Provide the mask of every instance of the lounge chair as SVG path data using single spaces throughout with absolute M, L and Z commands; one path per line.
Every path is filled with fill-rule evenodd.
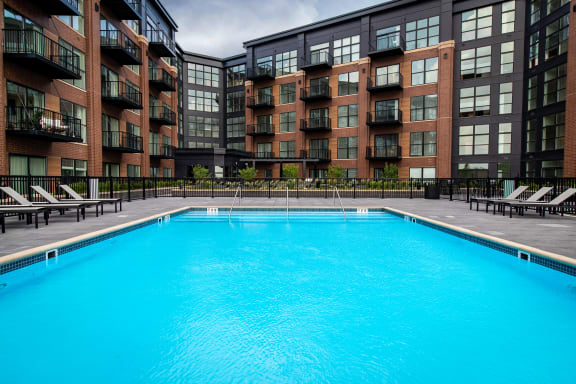
M 5 215 L 14 215 L 16 214 L 20 216 L 25 215 L 26 217 L 26 224 L 31 224 L 33 215 L 35 219 L 35 228 L 38 229 L 38 214 L 43 212 L 44 216 L 44 220 L 47 226 L 48 224 L 50 209 L 42 207 L 18 206 L 17 205 L 9 206 L 4 205 L 0 207 L 0 218 L 1 232 L 5 233 L 6 229 L 5 222 Z
M 520 216 L 524 214 L 524 210 L 530 208 L 535 208 L 538 213 L 542 216 L 544 216 L 547 209 L 552 209 L 557 210 L 559 207 L 562 217 L 564 213 L 564 203 L 573 196 L 576 195 L 576 188 L 570 188 L 565 191 L 549 202 L 515 202 L 503 203 L 504 213 L 505 215 L 505 208 L 507 205 L 510 209 L 510 213 L 509 216 L 512 217 L 512 208 L 516 208 L 519 212 Z
M 553 187 L 542 187 L 528 198 L 526 200 L 522 200 L 518 199 L 519 200 L 497 201 L 488 201 L 487 204 L 486 211 L 488 211 L 488 207 L 493 203 L 493 214 L 497 213 L 496 212 L 496 207 L 498 207 L 498 211 L 500 211 L 503 205 L 507 203 L 522 202 L 532 203 L 536 202 L 540 202 L 541 199 L 551 191 L 553 190 Z M 505 213 L 503 211 L 503 216 Z
M 89 205 L 83 204 L 61 203 L 56 204 L 42 203 L 33 203 L 28 200 L 12 188 L 8 187 L 0 187 L 0 191 L 4 192 L 6 194 L 14 200 L 21 207 L 32 207 L 47 208 L 53 211 L 57 211 L 63 214 L 65 210 L 72 209 L 76 209 L 76 214 L 77 222 L 81 221 L 80 220 L 80 214 L 82 214 L 82 218 L 85 219 L 85 208 Z M 96 213 L 98 217 L 98 207 L 96 207 Z
M 476 202 L 476 211 L 480 210 L 479 209 L 479 203 L 486 203 L 486 212 L 488 209 L 488 202 L 494 202 L 513 201 L 517 200 L 519 196 L 527 190 L 529 186 L 520 186 L 511 193 L 505 197 L 501 199 L 485 198 L 470 198 L 470 209 L 471 211 L 473 202 Z
M 75 191 L 71 187 L 67 185 L 60 185 L 60 188 L 72 198 L 70 199 L 63 199 L 60 201 L 73 202 L 93 202 L 97 201 L 106 204 L 114 204 L 115 212 L 118 212 L 118 203 L 120 208 L 120 211 L 122 211 L 122 198 L 114 198 L 92 199 L 85 199 Z
M 103 213 L 103 203 L 96 201 L 77 201 L 71 202 L 63 200 L 59 200 L 52 195 L 41 186 L 32 186 L 31 188 L 36 192 L 50 204 L 84 204 L 88 207 L 96 206 L 96 213 L 98 217 L 98 207 L 102 215 Z

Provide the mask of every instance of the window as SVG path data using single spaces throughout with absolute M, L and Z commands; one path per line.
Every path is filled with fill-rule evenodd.
M 499 102 L 499 114 L 508 114 L 512 113 L 513 86 L 511 82 L 507 83 L 500 83 Z
M 16 108 L 45 108 L 45 97 L 44 93 L 31 88 L 29 88 L 7 81 L 7 86 L 6 90 L 7 94 L 7 106 L 9 111 Z
M 64 81 L 70 84 L 82 89 L 86 90 L 86 82 L 85 77 L 86 73 L 85 64 L 85 54 L 81 51 L 64 40 L 60 39 L 59 42 L 62 46 L 70 51 L 79 57 L 79 63 L 78 61 L 81 78 L 79 79 L 65 79 Z
M 526 132 L 526 152 L 535 152 L 536 150 L 536 144 L 537 140 L 536 137 L 537 125 L 537 121 L 534 119 L 527 121 Z
M 559 178 L 563 177 L 563 160 L 555 160 L 553 161 L 542 161 L 542 177 L 547 178 Z
M 462 163 L 458 165 L 458 178 L 488 178 L 489 175 L 488 170 L 488 163 Z
M 150 167 L 150 177 L 154 178 L 158 177 L 159 173 L 159 168 L 157 167 Z
M 279 132 L 282 133 L 295 132 L 296 128 L 296 112 L 289 112 L 285 113 L 281 113 L 279 117 L 280 119 L 280 127 Z
M 120 128 L 119 120 L 108 115 L 104 114 L 102 116 L 102 131 L 115 132 L 119 132 Z M 118 136 L 111 136 L 113 140 L 117 140 Z
M 309 157 L 314 158 L 329 158 L 329 139 L 310 139 L 309 143 L 310 149 L 309 153 Z
M 273 133 L 273 126 L 272 124 L 273 120 L 273 116 L 271 115 L 261 115 L 256 117 L 256 122 L 257 126 L 260 131 L 272 131 Z
M 490 113 L 490 85 L 482 86 L 466 88 L 461 89 L 460 94 L 460 117 L 467 117 L 489 115 Z
M 245 95 L 243 90 L 238 91 L 230 92 L 227 93 L 227 113 L 244 112 L 245 106 Z
M 245 151 L 245 142 L 239 142 L 237 143 L 229 143 L 227 144 L 227 148 L 231 150 Z
M 107 177 L 120 177 L 120 164 L 116 163 L 103 163 L 104 172 L 104 176 Z
M 57 16 L 60 20 L 84 36 L 84 0 L 78 0 L 78 10 L 81 16 Z
M 358 104 L 353 104 L 351 105 L 338 106 L 338 128 L 349 127 L 354 127 L 358 125 Z
M 358 176 L 357 168 L 348 168 L 344 170 L 344 177 L 350 179 L 357 178 Z
M 297 50 L 285 52 L 276 54 L 276 75 L 280 76 L 293 73 L 297 71 Z
M 489 125 L 472 125 L 470 126 L 461 126 L 459 130 L 459 155 L 483 155 L 489 153 Z
M 160 153 L 159 140 L 159 134 L 154 132 L 149 131 L 149 149 L 150 155 L 159 155 Z
M 565 112 L 548 115 L 543 117 L 542 137 L 542 151 L 564 149 L 565 116 Z
M 500 74 L 506 74 L 514 72 L 514 42 L 507 42 L 501 44 L 500 65 Z
M 537 77 L 538 76 L 534 76 L 530 78 L 529 77 L 528 82 L 527 98 L 528 100 L 527 107 L 529 112 L 530 111 L 536 109 L 537 105 L 538 84 Z
M 219 77 L 220 69 L 215 67 L 204 65 L 188 63 L 188 83 L 193 84 L 206 86 L 215 88 L 219 87 Z
M 217 93 L 207 92 L 202 91 L 198 90 L 188 90 L 188 110 L 194 111 L 215 112 L 219 112 L 219 98 Z
M 438 57 L 433 57 L 435 58 L 431 58 L 415 61 L 412 62 L 412 85 L 419 85 L 437 82 L 438 76 Z
M 9 171 L 10 175 L 17 176 L 46 176 L 47 168 L 47 163 L 45 157 L 40 157 L 20 155 L 9 155 Z
M 334 64 L 337 65 L 359 60 L 360 56 L 360 38 L 359 34 L 354 36 L 338 40 L 334 40 L 334 55 L 333 53 L 334 60 Z
M 546 14 L 548 15 L 550 14 L 564 5 L 569 3 L 571 1 L 569 0 L 547 0 L 546 3 Z
M 436 156 L 436 131 L 429 131 L 425 132 L 412 132 L 410 135 L 410 156 Z
M 510 178 L 511 176 L 511 166 L 510 162 L 498 162 L 497 165 L 498 169 L 497 170 L 498 172 L 497 177 L 500 178 Z
M 170 168 L 163 168 L 163 178 L 171 178 L 172 176 L 172 169 Z
M 437 118 L 437 95 L 425 95 L 423 96 L 415 96 L 411 98 L 411 121 L 433 120 Z
M 338 152 L 337 150 L 338 159 L 356 159 L 358 152 L 358 137 L 339 137 L 337 142 L 338 146 Z
M 290 83 L 286 84 L 281 84 L 280 87 L 280 104 L 284 104 L 295 103 L 296 101 L 296 83 Z
M 240 137 L 244 137 L 245 133 L 245 116 L 239 117 L 227 118 L 227 137 L 230 138 Z
M 568 48 L 569 20 L 569 14 L 567 14 L 554 21 L 546 26 L 545 55 L 545 60 L 551 59 L 567 52 Z
M 141 176 L 140 167 L 141 166 L 137 165 L 128 164 L 127 167 L 127 176 L 130 177 L 139 177 Z
M 461 53 L 461 79 L 465 79 L 489 76 L 491 71 L 491 46 L 486 46 L 473 49 L 463 50 Z
M 272 156 L 272 143 L 268 142 L 270 143 L 258 143 L 257 146 L 257 157 L 262 158 L 271 158 Z
M 86 107 L 84 107 L 66 100 L 60 98 L 60 112 L 64 115 L 80 119 L 81 121 L 81 136 L 84 144 L 86 142 L 86 136 L 87 138 L 86 131 Z
M 280 150 L 280 158 L 295 158 L 296 156 L 296 141 L 281 141 L 279 146 Z
M 410 168 L 409 172 L 410 174 L 410 178 L 425 179 L 431 179 L 436 178 L 436 168 L 434 167 L 419 167 L 415 168 Z
M 554 103 L 561 102 L 566 100 L 566 73 L 567 65 L 563 64 L 545 72 L 544 75 L 544 105 L 546 106 Z
M 70 159 L 62 158 L 61 161 L 61 176 L 87 176 L 87 161 L 85 160 Z
M 498 154 L 507 154 L 511 153 L 512 123 L 499 123 L 498 142 Z
M 406 24 L 406 49 L 411 50 L 419 48 L 423 48 L 436 45 L 439 43 L 439 16 L 436 16 L 428 18 L 422 19 L 416 21 L 410 22 Z
M 487 7 L 481 8 L 465 12 L 462 13 L 462 41 L 467 41 L 479 39 L 491 36 L 492 32 L 492 5 Z
M 530 34 L 529 43 L 529 68 L 533 68 L 538 65 L 539 61 L 539 33 L 537 30 L 536 32 L 531 35 Z
M 341 96 L 356 94 L 358 93 L 359 76 L 359 72 L 351 72 L 347 73 L 339 74 L 338 79 L 338 95 Z
M 375 75 L 376 73 L 376 78 L 374 86 L 378 87 L 383 86 L 398 84 L 400 84 L 400 65 L 398 64 L 389 66 L 381 67 L 376 68 Z
M 325 63 L 329 61 L 329 49 L 330 51 L 329 43 L 324 43 L 310 47 L 310 57 L 308 63 L 313 64 Z
M 509 33 L 514 32 L 515 12 L 515 1 L 508 1 L 503 3 L 502 4 L 502 33 Z
M 327 178 L 327 169 L 310 169 L 309 172 L 309 177 L 312 178 L 318 178 L 322 179 L 323 178 Z
M 244 86 L 246 72 L 246 68 L 244 64 L 235 66 L 226 69 L 227 77 L 227 84 L 226 84 L 228 88 L 240 86 Z
M 532 25 L 540 20 L 540 13 L 541 3 L 540 5 L 541 0 L 530 0 L 530 25 Z
M 273 66 L 273 58 L 272 56 L 268 56 L 266 57 L 258 58 L 257 61 L 257 66 L 258 68 L 262 68 L 272 70 Z
M 400 37 L 401 25 L 395 26 L 377 30 L 376 35 L 377 44 L 376 45 L 376 50 L 378 51 L 391 49 L 395 48 L 400 47 Z
M 386 158 L 388 157 L 393 158 L 397 158 L 401 156 L 398 150 L 398 134 L 387 134 L 385 135 L 376 135 L 374 138 L 374 149 L 372 153 L 375 157 L 382 157 Z
M 214 142 L 204 142 L 192 141 L 188 141 L 188 148 L 197 149 L 210 149 L 219 148 L 219 144 Z
M 219 119 L 215 118 L 198 116 L 190 116 L 188 123 L 188 136 L 202 137 L 215 138 L 219 138 Z

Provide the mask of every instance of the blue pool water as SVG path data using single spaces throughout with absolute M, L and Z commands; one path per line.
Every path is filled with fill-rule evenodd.
M 60 256 L 56 265 L 39 265 L 0 276 L 0 318 L 0 383 L 75 383 L 403 383 L 576 383 L 576 279 L 464 240 L 385 214 L 349 215 L 345 222 L 340 214 L 294 214 L 287 223 L 284 214 L 237 213 L 231 225 L 225 215 L 185 214 L 161 225 L 154 225 Z

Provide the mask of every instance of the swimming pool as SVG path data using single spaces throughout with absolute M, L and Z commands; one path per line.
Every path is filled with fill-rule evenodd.
M 575 383 L 573 349 L 576 344 L 576 278 L 385 213 L 357 214 L 349 211 L 345 221 L 341 212 L 291 213 L 288 221 L 285 212 L 236 212 L 230 224 L 227 214 L 207 215 L 205 211 L 183 214 L 66 254 L 54 259 L 0 276 L 0 383 L 306 383 Z

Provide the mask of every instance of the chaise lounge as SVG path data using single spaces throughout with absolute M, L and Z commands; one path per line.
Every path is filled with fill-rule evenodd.
M 122 198 L 115 198 L 93 199 L 85 199 L 75 191 L 71 187 L 67 185 L 60 185 L 60 188 L 72 198 L 70 199 L 63 199 L 60 201 L 67 202 L 100 202 L 104 204 L 114 204 L 115 212 L 118 212 L 118 203 L 121 212 L 122 210 Z

